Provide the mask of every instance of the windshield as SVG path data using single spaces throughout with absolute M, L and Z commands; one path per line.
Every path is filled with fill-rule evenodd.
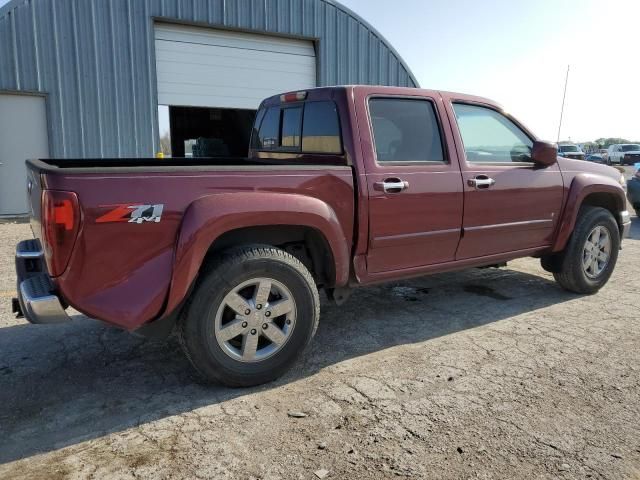
M 630 144 L 632 145 L 622 145 L 622 151 L 625 152 L 636 151 L 640 151 L 640 145 L 634 144 Z
M 576 146 L 570 145 L 563 145 L 559 146 L 559 151 L 562 152 L 579 152 L 579 150 Z

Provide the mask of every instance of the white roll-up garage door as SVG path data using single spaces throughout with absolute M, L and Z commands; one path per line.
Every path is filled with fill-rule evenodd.
M 300 40 L 169 24 L 155 24 L 155 36 L 159 105 L 188 106 L 222 108 L 257 109 L 261 100 L 278 93 L 316 87 L 316 65 L 315 50 L 312 42 Z

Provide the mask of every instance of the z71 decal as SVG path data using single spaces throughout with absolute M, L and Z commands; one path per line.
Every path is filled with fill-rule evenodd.
M 125 204 L 123 205 L 118 205 L 107 213 L 96 220 L 96 223 L 105 223 L 124 222 L 140 224 L 148 222 L 159 223 L 161 220 L 164 207 L 164 204 L 148 205 L 131 205 Z

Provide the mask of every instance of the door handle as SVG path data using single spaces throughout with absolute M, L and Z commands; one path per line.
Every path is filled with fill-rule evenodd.
M 486 175 L 479 175 L 474 178 L 468 180 L 468 185 L 476 189 L 477 190 L 486 189 L 490 188 L 497 183 L 493 178 L 491 178 Z
M 376 182 L 375 185 L 376 189 L 384 191 L 386 193 L 399 193 L 409 188 L 409 182 L 394 178 L 392 179 L 387 179 L 381 182 Z

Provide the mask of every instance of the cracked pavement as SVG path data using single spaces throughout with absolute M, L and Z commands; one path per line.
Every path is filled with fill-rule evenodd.
M 28 224 L 0 224 L 0 478 L 57 479 L 201 478 L 206 479 L 313 479 L 316 471 L 328 469 L 328 478 L 370 479 L 397 478 L 640 478 L 640 299 L 640 219 L 633 217 L 632 239 L 627 239 L 611 282 L 596 296 L 579 296 L 562 291 L 533 258 L 514 261 L 505 269 L 470 270 L 358 290 L 343 308 L 323 302 L 320 329 L 311 347 L 291 372 L 275 383 L 257 388 L 238 390 L 200 384 L 174 340 L 153 343 L 76 314 L 69 324 L 50 326 L 30 325 L 10 315 L 10 300 L 15 290 L 13 251 L 17 241 L 31 236 Z M 294 419 L 289 412 L 302 412 L 307 415 Z

